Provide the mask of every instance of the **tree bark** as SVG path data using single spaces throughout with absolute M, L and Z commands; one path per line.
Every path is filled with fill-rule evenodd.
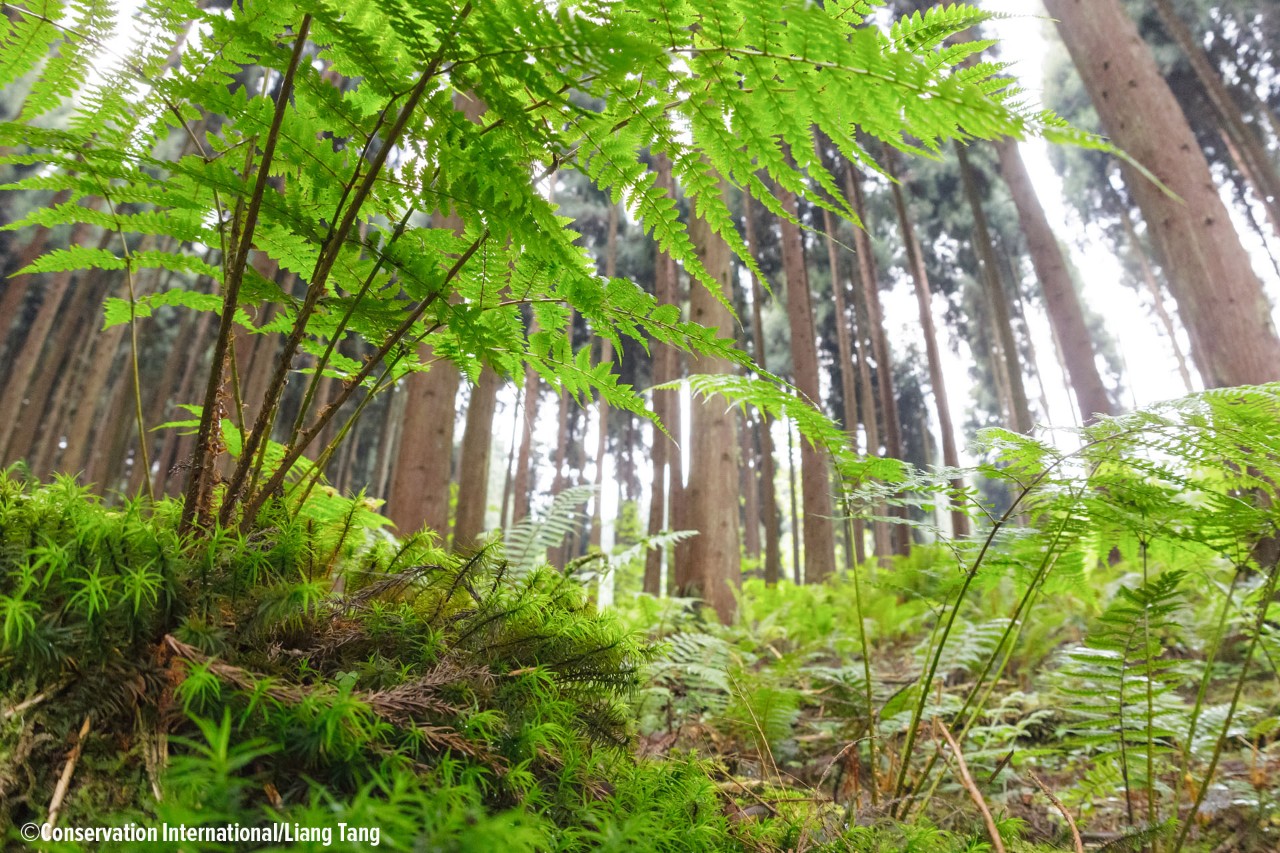
M 731 624 L 736 612 L 735 589 L 740 582 L 740 563 L 737 496 L 738 476 L 736 413 L 721 400 L 694 399 L 691 408 L 691 452 L 685 523 L 698 534 L 691 541 L 680 595 L 700 597 L 715 610 L 722 623 Z M 716 279 L 723 300 L 732 299 L 732 275 L 731 252 L 726 242 L 700 217 L 695 216 L 690 227 L 690 235 L 704 268 Z M 690 295 L 690 319 L 726 337 L 733 336 L 733 317 L 727 307 L 706 287 L 694 281 Z M 689 371 L 701 374 L 734 372 L 733 364 L 724 359 L 695 354 L 690 357 Z M 728 187 L 722 180 L 721 191 L 726 193 Z
M 937 339 L 932 306 L 932 294 L 921 249 L 901 185 L 896 179 L 896 158 L 890 153 L 886 160 L 890 168 L 891 189 L 899 222 L 910 275 L 913 280 L 935 407 L 940 429 L 944 465 L 954 469 L 959 467 L 959 458 L 951 416 L 940 350 Z M 960 538 L 969 534 L 968 518 L 963 509 L 953 506 L 951 510 L 952 534 Z M 951 484 L 957 495 L 963 491 L 963 479 L 953 479 Z
M 790 218 L 779 217 L 785 275 L 794 382 L 797 389 L 812 405 L 821 406 L 821 392 L 813 314 L 803 247 L 799 228 Z M 820 582 L 835 572 L 834 539 L 829 465 L 821 450 L 805 439 L 800 447 L 805 561 L 803 576 L 806 583 Z M 788 191 L 780 189 L 779 198 L 783 211 L 793 219 L 797 214 L 796 197 Z
M 524 403 L 522 408 L 520 444 L 513 481 L 513 506 L 511 519 L 513 525 L 528 516 L 530 505 L 531 460 L 534 428 L 536 423 L 541 393 L 540 377 L 532 367 L 527 367 L 525 374 Z
M 781 572 L 780 541 L 780 520 L 776 488 L 776 462 L 772 431 L 773 419 L 764 413 L 755 421 L 759 445 L 759 491 L 765 538 L 765 556 L 764 571 L 766 584 L 773 585 L 778 582 Z M 751 272 L 752 302 L 752 333 L 755 360 L 762 370 L 767 370 L 767 358 L 764 341 L 763 318 L 764 290 L 759 280 Z M 750 194 L 743 193 L 745 238 L 748 250 L 754 254 L 758 252 L 759 244 L 755 229 L 753 207 Z
M 757 478 L 758 474 L 758 460 L 753 441 L 754 422 L 744 414 L 737 426 L 739 441 L 739 479 L 742 496 L 742 531 L 744 557 L 754 562 L 758 562 L 761 556 L 759 493 Z
M 1262 140 L 1244 119 L 1243 113 L 1199 42 L 1168 0 L 1153 0 L 1158 15 L 1165 30 L 1179 46 L 1189 62 L 1219 120 L 1230 154 L 1266 212 L 1276 236 L 1280 236 L 1280 178 Z
M 655 427 L 653 431 L 652 462 L 653 467 L 648 536 L 655 536 L 667 527 L 667 518 L 676 519 L 676 496 L 682 485 L 681 457 L 678 447 Z M 661 304 L 679 304 L 677 273 L 674 260 L 659 250 L 656 257 L 654 279 L 656 300 Z M 652 403 L 654 412 L 674 437 L 679 438 L 679 396 L 675 391 L 655 391 Z M 653 350 L 653 379 L 655 386 L 677 378 L 678 361 L 675 352 L 669 347 L 659 344 Z M 644 592 L 654 595 L 662 594 L 663 549 L 650 548 L 645 556 Z M 674 186 L 669 159 L 662 155 L 655 157 L 656 183 L 674 199 Z
M 1085 320 L 1083 309 L 1065 258 L 1036 194 L 1015 141 L 1006 140 L 997 144 L 1001 174 L 1009 189 L 1016 207 L 1045 303 L 1046 310 L 1060 346 L 1083 423 L 1093 423 L 1098 415 L 1115 415 L 1116 411 L 1098 370 L 1094 345 Z
M 1149 169 L 1180 198 L 1171 198 L 1149 180 L 1135 180 L 1129 187 L 1168 263 L 1165 271 L 1191 341 L 1192 358 L 1209 388 L 1280 380 L 1280 343 L 1273 326 L 1266 296 L 1214 183 L 1207 162 L 1186 119 L 1135 26 L 1117 0 L 1045 0 L 1086 86 L 1107 133 L 1119 147 Z
M 1031 416 L 1021 361 L 1009 311 L 1008 298 L 1001 280 L 993 242 L 977 185 L 975 173 L 963 144 L 957 141 L 955 145 L 965 193 L 973 214 L 975 227 L 974 240 L 981 266 L 981 276 L 1001 352 L 1005 377 L 1011 404 L 1011 428 L 1020 433 L 1030 433 L 1034 426 Z
M 483 367 L 478 382 L 472 389 L 467 411 L 458 475 L 459 487 L 453 533 L 452 546 L 455 551 L 473 548 L 483 533 L 487 506 L 494 416 L 496 411 L 496 398 L 503 381 L 490 367 Z
M 11 447 L 10 440 L 21 418 L 25 413 L 31 380 L 35 373 L 46 340 L 60 315 L 60 308 L 69 291 L 73 275 L 73 271 L 62 271 L 54 274 L 44 289 L 40 305 L 28 331 L 24 345 L 18 350 L 7 371 L 8 380 L 0 397 L 0 411 L 5 415 L 0 420 L 0 461 L 11 461 L 27 448 Z M 90 227 L 81 223 L 74 229 L 69 242 L 73 246 L 82 245 Z
M 447 536 L 449 517 L 449 493 L 453 452 L 456 399 L 461 377 L 457 367 L 441 358 L 424 374 L 412 374 L 405 379 L 407 399 L 398 458 L 394 468 L 386 513 L 404 535 L 425 527 L 434 531 L 443 539 Z M 454 102 L 469 121 L 478 122 L 486 109 L 485 103 L 476 98 L 455 93 Z M 440 226 L 462 234 L 465 225 L 456 213 L 441 217 Z M 428 364 L 435 360 L 434 349 L 425 343 L 419 350 L 420 361 Z
M 837 339 L 838 366 L 844 415 L 844 426 L 849 438 L 849 446 L 855 453 L 858 449 L 856 409 L 857 404 L 851 336 L 851 323 L 847 310 L 844 278 L 840 274 L 839 257 L 836 244 L 834 216 L 825 208 L 822 213 L 826 242 L 831 289 L 834 304 Z M 852 529 L 854 521 L 846 517 L 844 521 L 846 540 L 846 563 L 850 567 L 865 560 L 861 534 L 862 527 L 860 518 L 856 524 L 857 530 Z
M 854 242 L 861 286 L 861 303 L 866 315 L 866 334 L 877 369 L 877 395 L 883 427 L 883 443 L 885 456 L 899 460 L 903 457 L 901 430 L 894 388 L 891 357 L 885 332 L 874 254 L 869 235 L 864 227 L 854 227 Z M 891 531 L 886 523 L 878 523 L 874 531 L 877 553 L 883 563 L 891 553 L 905 555 L 909 553 L 911 544 L 909 528 L 904 524 L 896 524 Z M 846 164 L 844 175 L 846 196 L 862 226 L 867 222 L 867 209 L 860 181 L 852 164 Z M 873 411 L 867 416 L 869 453 L 880 453 L 880 435 L 873 438 L 875 415 Z M 893 514 L 906 519 L 904 508 L 896 507 Z
M 602 548 L 603 530 L 602 504 L 604 463 L 607 450 L 607 442 L 609 418 L 609 407 L 602 394 L 597 405 L 598 415 L 594 481 L 595 494 L 592 500 L 592 511 L 588 545 L 593 551 Z M 618 205 L 612 203 L 609 209 L 605 269 L 605 276 L 610 279 L 615 278 L 617 261 Z M 602 337 L 600 341 L 600 364 L 611 364 L 613 360 L 613 349 L 609 341 Z

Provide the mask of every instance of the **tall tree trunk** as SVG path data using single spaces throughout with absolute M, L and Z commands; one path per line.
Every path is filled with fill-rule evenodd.
M 387 495 L 391 479 L 391 466 L 396 457 L 402 428 L 407 395 L 401 389 L 391 389 L 386 411 L 386 418 L 379 439 L 374 482 L 371 490 L 374 495 L 380 497 Z
M 1265 210 L 1276 236 L 1280 236 L 1280 178 L 1262 140 L 1254 129 L 1245 120 L 1242 112 L 1199 42 L 1168 0 L 1153 0 L 1158 15 L 1165 30 L 1179 46 L 1189 62 L 1219 120 L 1229 152 Z
M 531 496 L 531 460 L 533 440 L 541 393 L 541 378 L 532 367 L 527 367 L 525 374 L 524 402 L 521 411 L 521 437 L 513 481 L 513 507 L 510 522 L 517 523 L 528 516 Z
M 758 459 L 753 442 L 754 421 L 743 413 L 737 426 L 739 441 L 739 486 L 742 496 L 742 531 L 744 557 L 754 562 L 758 562 L 761 555 L 758 468 Z
M 1030 433 L 1034 426 L 1031 416 L 1019 351 L 1010 316 L 1007 294 L 1002 284 L 992 238 L 977 185 L 976 176 L 963 144 L 957 142 L 955 146 L 965 193 L 973 214 L 975 227 L 974 242 L 980 259 L 981 275 L 1003 360 L 1003 367 L 1012 406 L 1011 427 L 1017 432 Z
M 700 597 L 714 608 L 722 623 L 732 623 L 736 610 L 735 588 L 741 583 L 737 496 L 738 476 L 736 413 L 722 401 L 694 399 L 690 411 L 691 453 L 684 522 L 698 534 L 691 541 L 680 595 Z M 719 286 L 721 299 L 732 300 L 732 268 L 730 247 L 701 217 L 694 216 L 689 232 L 701 262 Z M 733 336 L 733 318 L 728 308 L 705 286 L 692 281 L 690 296 L 690 319 L 726 337 Z M 695 354 L 689 359 L 690 374 L 731 373 L 734 365 L 724 359 Z M 727 192 L 727 184 L 721 181 L 721 193 Z
M 801 540 L 802 540 L 799 490 L 797 484 L 797 466 L 795 456 L 795 430 L 793 422 L 786 422 L 787 440 L 789 491 L 792 555 L 792 581 L 798 584 L 803 583 L 803 570 Z
M 759 480 L 761 509 L 765 535 L 765 558 L 764 571 L 766 584 L 773 585 L 778 582 L 781 572 L 780 541 L 780 519 L 776 488 L 776 460 L 772 432 L 773 419 L 763 413 L 755 422 L 759 445 Z M 763 306 L 765 295 L 760 281 L 751 272 L 752 302 L 752 334 L 755 360 L 762 370 L 767 370 L 767 357 L 765 349 L 763 326 Z M 758 254 L 759 244 L 755 229 L 753 209 L 750 194 L 744 193 L 742 197 L 747 250 Z
M 799 392 L 813 405 L 821 406 L 821 391 L 811 297 L 800 230 L 793 220 L 797 213 L 796 197 L 788 191 L 781 190 L 778 197 L 787 216 L 779 218 L 786 287 L 794 382 Z M 802 488 L 805 563 L 803 576 L 806 583 L 820 582 L 835 573 L 834 536 L 829 465 L 821 449 L 804 439 L 801 444 Z
M 468 549 L 475 545 L 483 532 L 487 507 L 493 427 L 497 395 L 502 383 L 501 379 L 490 367 L 483 367 L 478 382 L 472 389 L 467 411 L 459 468 L 459 487 L 453 534 L 453 550 Z
M 1280 380 L 1280 342 L 1273 326 L 1266 296 L 1214 183 L 1207 162 L 1186 119 L 1136 27 L 1117 0 L 1045 0 L 1086 86 L 1107 133 L 1118 146 L 1150 170 L 1180 198 L 1170 198 L 1161 188 L 1147 180 L 1132 181 L 1130 189 L 1167 261 L 1166 273 L 1191 341 L 1192 358 L 1209 388 Z
M 854 248 L 857 256 L 863 306 L 866 314 L 866 333 L 877 368 L 877 395 L 883 426 L 882 438 L 885 454 L 890 458 L 903 459 L 902 435 L 894 388 L 892 361 L 885 332 L 874 254 L 869 235 L 863 227 L 854 227 Z M 887 532 L 893 553 L 903 555 L 909 553 L 911 544 L 909 528 L 904 524 L 894 525 L 892 531 L 885 531 L 882 523 L 876 533 L 877 555 L 883 560 L 890 556 L 881 543 Z M 867 208 L 860 180 L 852 164 L 846 164 L 844 175 L 846 196 L 860 223 L 867 223 Z M 895 506 L 893 513 L 906 520 L 905 508 Z M 879 453 L 879 441 L 868 449 L 874 453 Z M 874 421 L 874 416 L 869 414 L 868 421 Z
M 424 527 L 434 531 L 444 540 L 448 532 L 451 471 L 453 454 L 456 399 L 461 377 L 457 367 L 443 358 L 437 360 L 433 348 L 425 343 L 419 350 L 420 361 L 433 364 L 426 373 L 411 374 L 405 379 L 407 399 L 398 458 L 394 468 L 386 513 L 404 535 Z M 470 122 L 478 122 L 487 108 L 478 98 L 455 93 L 454 104 Z M 465 225 L 455 213 L 440 217 L 439 226 L 461 234 Z
M 512 490 L 514 485 L 515 467 L 520 435 L 521 413 L 523 405 L 523 388 L 517 388 L 514 406 L 514 413 L 503 482 L 503 490 L 500 506 L 498 526 L 504 529 L 514 522 L 510 517 Z
M 10 363 L 17 358 L 18 349 L 22 342 L 17 330 L 17 323 L 33 283 L 38 283 L 40 279 L 29 274 L 9 278 L 1 283 L 4 291 L 0 295 L 0 354 L 8 353 Z M 40 228 L 23 249 L 12 267 L 15 271 L 25 268 L 37 259 L 46 249 L 51 229 Z M 5 375 L 0 375 L 0 391 L 5 390 L 12 377 L 9 371 L 4 371 Z M 50 206 L 62 203 L 70 196 L 65 190 L 50 201 Z
M 0 410 L 4 415 L 0 420 L 0 462 L 8 462 L 19 457 L 28 448 L 10 447 L 10 440 L 20 419 L 24 415 L 31 383 L 47 338 L 60 314 L 62 304 L 69 291 L 73 275 L 72 271 L 63 271 L 54 274 L 48 284 L 44 286 L 40 306 L 28 330 L 25 343 L 17 352 L 7 371 L 8 381 L 0 398 Z M 89 226 L 81 224 L 74 229 L 70 245 L 81 245 Z
M 602 509 L 604 464 L 606 455 L 609 418 L 609 407 L 602 394 L 598 402 L 597 445 L 595 456 L 595 473 L 594 478 L 595 494 L 593 498 L 588 548 L 598 550 L 602 547 L 603 535 L 603 524 Z M 611 204 L 609 209 L 605 266 L 605 276 L 610 279 L 616 277 L 617 255 L 617 238 L 619 221 L 617 204 Z M 600 364 L 610 364 L 613 360 L 613 347 L 607 339 L 600 337 Z
M 653 468 L 648 533 L 652 537 L 667 527 L 667 518 L 676 519 L 676 496 L 682 485 L 680 449 L 655 427 L 651 454 Z M 659 250 L 656 256 L 654 279 L 656 300 L 661 304 L 678 305 L 678 285 L 675 261 Z M 679 397 L 676 391 L 654 391 L 652 404 L 654 412 L 674 437 L 679 438 Z M 653 379 L 655 386 L 677 378 L 678 361 L 675 352 L 669 347 L 659 344 L 653 350 Z M 645 557 L 644 592 L 658 596 L 662 591 L 663 550 L 650 548 Z M 675 190 L 670 161 L 665 155 L 657 155 L 655 159 L 656 185 L 664 190 L 674 200 Z
M 448 530 L 449 495 L 456 399 L 461 375 L 452 363 L 442 360 L 433 364 L 427 372 L 406 377 L 406 405 L 401 429 L 402 435 L 397 460 L 393 468 L 386 512 L 404 536 L 426 527 L 437 533 L 443 542 Z M 431 347 L 423 345 L 419 356 L 428 362 L 434 357 Z
M 111 274 L 98 268 L 72 273 L 72 287 L 59 310 L 56 323 L 47 336 L 38 346 L 43 350 L 38 369 L 28 383 L 27 401 L 10 438 L 10 451 L 13 456 L 26 458 L 38 476 L 44 474 L 38 461 L 41 434 L 57 432 L 62 426 L 54 420 L 56 413 L 50 399 L 56 400 L 55 390 L 60 393 L 77 384 L 81 376 L 74 375 L 76 362 L 73 350 L 92 350 L 97 337 L 106 339 L 107 361 L 111 361 L 117 351 L 116 346 L 130 327 L 123 325 L 98 333 L 102 301 L 109 291 Z M 101 377 L 100 388 L 108 381 L 108 375 Z M 123 282 L 123 276 L 113 276 L 118 281 Z M 119 381 L 129 381 L 122 375 Z
M 865 435 L 867 455 L 879 455 L 881 446 L 876 399 L 870 368 L 870 354 L 873 348 L 868 314 L 862 291 L 860 264 L 855 269 L 856 286 L 853 291 L 853 298 L 857 327 L 860 331 L 858 351 L 859 394 L 858 405 Z M 871 523 L 873 547 L 879 562 L 886 562 L 893 552 L 892 539 L 887 522 L 878 520 Z M 873 508 L 877 515 L 883 517 L 887 512 L 887 508 L 881 504 Z
M 1157 278 L 1150 259 L 1140 237 L 1137 233 L 1127 204 L 1122 202 L 1121 213 L 1121 221 L 1131 249 L 1138 263 L 1144 285 L 1153 301 L 1153 307 L 1173 351 L 1181 380 L 1187 393 L 1192 393 L 1194 389 L 1187 358 L 1178 339 L 1176 326 L 1166 306 L 1164 289 Z
M 1009 189 L 1015 204 L 1044 300 L 1047 314 L 1059 344 L 1083 423 L 1092 423 L 1097 415 L 1115 415 L 1116 411 L 1097 368 L 1095 348 L 1085 320 L 1083 309 L 1065 258 L 1032 185 L 1016 142 L 1004 141 L 997 144 L 1001 174 Z
M 941 354 L 934 322 L 931 290 L 920 245 L 901 185 L 897 180 L 895 158 L 890 151 L 885 161 L 890 164 L 891 189 L 899 222 L 910 275 L 913 280 L 935 407 L 940 429 L 944 465 L 954 469 L 959 467 L 959 458 L 951 416 Z M 953 505 L 950 515 L 953 535 L 961 538 L 969 533 L 968 517 L 962 508 Z M 951 484 L 957 495 L 962 493 L 964 484 L 962 479 L 953 479 Z
M 849 436 L 849 443 L 852 450 L 857 453 L 858 448 L 856 411 L 857 407 L 855 369 L 851 339 L 851 323 L 846 304 L 846 281 L 840 273 L 839 255 L 836 244 L 834 219 L 830 211 L 824 209 L 822 214 L 827 248 L 831 287 L 834 304 L 840 386 L 844 412 L 844 427 Z M 846 562 L 850 566 L 865 561 L 861 518 L 855 522 L 845 516 L 844 525 L 846 537 Z

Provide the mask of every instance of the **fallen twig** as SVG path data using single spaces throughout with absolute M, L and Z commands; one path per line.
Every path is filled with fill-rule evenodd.
M 6 720 L 42 703 L 52 696 L 60 692 L 66 683 L 65 681 L 52 688 L 43 692 L 39 693 L 34 696 L 0 712 L 0 720 Z
M 981 813 L 989 835 L 997 853 L 1007 853 L 992 815 L 980 792 L 971 776 L 963 755 L 958 744 L 943 722 L 935 716 L 934 721 L 935 732 L 940 731 L 956 757 L 958 773 L 961 781 Z
M 1044 795 L 1048 798 L 1064 818 L 1072 834 L 1076 853 L 1084 853 L 1083 841 L 1079 831 L 1069 811 L 1058 798 L 1054 795 L 1043 781 L 1031 770 L 1027 769 L 1027 774 Z
M 51 827 L 55 825 L 64 799 L 69 787 L 77 763 L 82 751 L 84 742 L 90 730 L 91 722 L 91 717 L 86 715 L 73 746 L 68 755 L 67 761 L 57 784 L 48 810 L 47 823 Z

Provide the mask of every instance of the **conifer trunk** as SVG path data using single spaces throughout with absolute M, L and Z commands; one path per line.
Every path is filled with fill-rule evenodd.
M 776 462 L 772 431 L 772 419 L 765 413 L 754 421 L 759 447 L 759 487 L 761 510 L 765 536 L 765 556 L 764 571 L 766 584 L 773 585 L 778 582 L 781 572 L 780 541 L 780 519 L 776 488 Z M 752 272 L 750 278 L 752 290 L 752 334 L 755 360 L 762 370 L 767 370 L 767 356 L 765 350 L 763 327 L 763 306 L 765 295 L 760 282 Z M 747 248 L 754 255 L 758 253 L 759 243 L 756 234 L 753 206 L 749 193 L 743 193 L 744 230 Z
M 896 159 L 890 152 L 885 161 L 890 164 L 891 189 L 898 218 L 910 275 L 913 281 L 922 333 L 924 338 L 930 380 L 940 431 L 944 466 L 955 469 L 959 467 L 959 459 L 935 325 L 932 306 L 932 294 L 921 249 L 900 182 L 896 180 Z M 951 519 L 953 535 L 958 537 L 967 536 L 969 532 L 968 518 L 962 508 L 952 506 Z M 963 480 L 955 479 L 950 482 L 957 495 L 964 488 Z
M 744 413 L 737 424 L 739 443 L 739 480 L 742 497 L 742 532 L 744 557 L 754 562 L 758 562 L 761 555 L 759 494 L 758 473 L 758 458 L 754 448 L 753 439 L 754 421 Z
M 1230 154 L 1266 212 L 1276 236 L 1280 236 L 1280 178 L 1262 140 L 1246 121 L 1240 108 L 1225 85 L 1218 71 L 1211 63 L 1202 46 L 1168 0 L 1152 0 L 1164 28 L 1182 50 L 1216 113 Z
M 837 337 L 838 366 L 842 399 L 845 416 L 844 426 L 849 438 L 850 448 L 856 453 L 858 449 L 856 411 L 857 407 L 854 358 L 851 337 L 851 323 L 846 304 L 846 281 L 840 274 L 839 257 L 836 244 L 834 219 L 830 211 L 823 209 L 823 219 L 834 308 Z M 863 562 L 865 558 L 860 519 L 855 526 L 847 517 L 844 524 L 847 542 L 846 553 L 846 562 L 850 565 Z
M 737 490 L 739 476 L 737 455 L 736 414 L 723 400 L 694 398 L 690 411 L 691 445 L 689 480 L 686 497 L 685 524 L 697 532 L 688 549 L 688 565 L 683 567 L 680 594 L 699 597 L 711 606 L 723 624 L 732 623 L 736 610 L 735 588 L 740 584 L 740 569 Z M 693 217 L 689 233 L 700 261 L 719 286 L 721 299 L 732 301 L 732 268 L 730 247 L 701 217 Z M 725 337 L 733 336 L 733 317 L 727 307 L 701 283 L 692 282 L 690 296 L 690 319 Z M 733 373 L 734 367 L 728 360 L 702 355 L 692 355 L 688 366 L 691 374 Z M 721 191 L 726 193 L 728 187 L 722 180 Z
M 981 266 L 981 277 L 1001 353 L 1005 380 L 1011 406 L 1011 429 L 1021 433 L 1030 433 L 1034 426 L 1031 416 L 1021 361 L 1009 311 L 1008 298 L 1001 280 L 993 242 L 977 185 L 975 173 L 963 144 L 957 142 L 955 146 L 965 193 L 974 218 L 975 231 L 974 240 Z
M 461 377 L 457 367 L 443 358 L 437 360 L 433 348 L 425 343 L 419 350 L 420 362 L 432 365 L 424 374 L 412 374 L 406 378 L 407 399 L 397 462 L 394 467 L 386 512 L 403 535 L 425 527 L 438 533 L 442 540 L 447 536 L 449 519 L 449 498 L 454 441 L 454 416 Z M 454 102 L 469 121 L 478 122 L 487 108 L 478 98 L 455 94 Z M 450 228 L 460 235 L 466 226 L 455 213 L 440 217 L 439 227 Z
M 592 501 L 592 512 L 588 544 L 590 549 L 599 550 L 602 546 L 603 523 L 602 508 L 604 460 L 606 455 L 609 418 L 609 407 L 602 394 L 598 402 L 597 446 L 595 456 L 595 469 L 594 478 L 595 494 Z M 610 279 L 616 276 L 617 256 L 617 239 L 619 222 L 618 205 L 611 203 L 609 209 L 605 264 L 605 276 Z M 600 338 L 600 364 L 610 364 L 613 360 L 612 346 L 606 338 Z
M 793 220 L 797 213 L 796 196 L 780 188 L 779 199 L 786 217 L 780 217 L 782 252 L 786 280 L 787 310 L 790 330 L 794 383 L 799 392 L 813 405 L 821 407 L 820 378 L 811 297 L 800 230 Z M 823 452 L 804 439 L 800 446 L 805 560 L 803 578 L 806 583 L 820 582 L 835 573 L 834 532 L 829 467 Z
M 532 367 L 527 367 L 525 374 L 524 402 L 522 408 L 520 445 L 516 461 L 512 488 L 513 492 L 511 522 L 517 523 L 529 515 L 530 493 L 531 461 L 534 428 L 536 423 L 541 393 L 541 378 Z
M 854 232 L 854 246 L 857 257 L 861 290 L 861 303 L 866 315 L 866 334 L 877 369 L 877 399 L 884 432 L 872 443 L 872 429 L 868 432 L 869 452 L 878 453 L 882 436 L 885 455 L 896 460 L 903 457 L 901 429 L 895 395 L 892 362 L 885 329 L 873 248 L 865 227 L 855 227 Z M 903 524 L 894 525 L 891 531 L 885 523 L 878 523 L 874 533 L 878 556 L 883 562 L 892 553 L 905 556 L 910 550 L 910 530 Z M 844 174 L 846 196 L 858 219 L 864 226 L 867 221 L 867 210 L 861 183 L 852 164 L 847 163 Z M 905 509 L 895 506 L 893 513 L 905 519 Z M 868 424 L 876 421 L 873 411 L 867 418 Z
M 657 428 L 653 429 L 651 498 L 647 532 L 652 537 L 667 527 L 668 514 L 675 520 L 675 495 L 681 486 L 679 449 Z M 655 297 L 659 304 L 678 304 L 678 283 L 674 260 L 660 250 L 656 254 L 654 275 Z M 675 391 L 655 391 L 651 407 L 673 436 L 679 437 L 679 398 Z M 658 343 L 653 350 L 652 368 L 654 385 L 661 384 L 676 378 L 677 361 L 671 348 Z M 662 570 L 663 554 L 661 549 L 651 548 L 646 553 L 644 592 L 659 596 L 662 591 Z M 656 185 L 674 199 L 675 193 L 670 161 L 664 154 L 655 156 Z M 666 485 L 670 479 L 670 499 Z
M 482 368 L 477 384 L 472 389 L 467 411 L 459 465 L 459 486 L 453 533 L 452 546 L 454 550 L 469 549 L 475 545 L 483 533 L 487 506 L 494 416 L 496 411 L 496 398 L 502 384 L 501 378 L 488 366 Z
M 1097 368 L 1095 348 L 1085 320 L 1082 306 L 1061 248 L 1037 197 L 1016 142 L 997 142 L 1001 174 L 1013 198 L 1043 296 L 1047 314 L 1059 344 L 1083 424 L 1092 423 L 1097 415 L 1114 415 L 1116 411 Z
M 48 284 L 44 286 L 41 303 L 27 333 L 26 342 L 16 353 L 7 370 L 8 380 L 0 397 L 0 412 L 5 413 L 0 419 L 0 461 L 10 462 L 27 448 L 11 447 L 10 440 L 20 419 L 25 413 L 31 380 L 35 373 L 47 339 L 61 313 L 60 309 L 70 289 L 73 273 L 69 270 L 53 274 Z M 88 225 L 81 224 L 74 229 L 69 242 L 70 245 L 82 245 L 89 229 Z
M 1132 180 L 1130 188 L 1166 261 L 1166 273 L 1191 341 L 1192 358 L 1209 388 L 1280 380 L 1280 341 L 1272 324 L 1268 300 L 1214 183 L 1208 164 L 1186 119 L 1136 27 L 1117 0 L 1046 0 L 1046 5 L 1084 81 L 1106 131 L 1115 143 L 1156 175 L 1179 198 L 1172 198 L 1149 180 Z

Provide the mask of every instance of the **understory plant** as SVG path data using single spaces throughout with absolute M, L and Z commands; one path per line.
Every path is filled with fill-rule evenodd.
M 639 603 L 629 608 L 631 623 L 667 641 L 636 704 L 646 743 L 690 746 L 731 758 L 725 770 L 774 786 L 779 800 L 796 793 L 846 806 L 850 819 L 881 832 L 965 827 L 992 844 L 989 829 L 974 825 L 973 792 L 986 803 L 998 834 L 1013 817 L 1043 827 L 1032 834 L 1071 850 L 1073 830 L 1103 838 L 1114 850 L 1272 849 L 1276 842 L 1280 757 L 1274 745 L 1280 700 L 1274 639 L 1277 517 L 1274 502 L 1280 456 L 1280 387 L 1266 386 L 1207 392 L 1099 423 L 1069 436 L 1030 437 L 997 430 L 986 433 L 986 475 L 1011 485 L 1017 500 L 973 539 L 917 547 L 911 557 L 818 586 L 745 584 L 739 625 L 723 628 L 704 622 L 692 602 Z M 854 849 L 930 849 L 903 838 Z M 1011 850 L 1026 826 L 1001 839 Z

